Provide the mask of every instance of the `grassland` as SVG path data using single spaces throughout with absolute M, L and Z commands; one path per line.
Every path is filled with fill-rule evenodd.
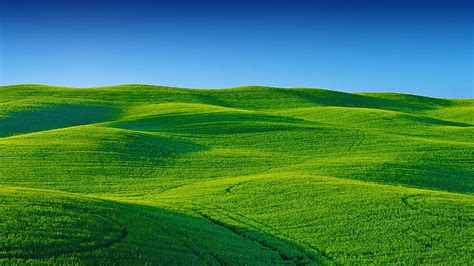
M 394 93 L 346 93 L 319 89 L 256 87 L 244 87 L 216 90 L 199 90 L 143 85 L 126 85 L 83 89 L 34 85 L 0 86 L 0 264 L 182 264 L 238 265 L 243 264 L 437 264 L 466 265 L 474 263 L 474 99 L 441 99 Z

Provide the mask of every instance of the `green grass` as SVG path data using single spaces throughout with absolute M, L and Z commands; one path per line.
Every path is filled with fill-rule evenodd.
M 211 263 L 216 264 L 227 261 L 239 261 L 243 263 L 283 263 L 287 261 L 304 262 L 312 260 L 310 255 L 291 244 L 272 236 L 257 232 L 249 232 L 276 247 L 271 249 L 244 234 L 234 233 L 240 228 L 215 222 L 206 218 L 183 214 L 161 208 L 107 201 L 54 191 L 11 188 L 0 188 L 1 210 L 2 217 L 9 217 L 1 222 L 0 263 L 32 263 L 41 262 L 46 263 L 85 264 L 144 264 L 152 262 L 163 264 L 185 264 L 192 262 L 199 264 Z
M 474 99 L 441 99 L 393 93 L 346 93 L 317 89 L 296 88 L 246 87 L 217 90 L 202 90 L 130 84 L 117 86 L 82 89 L 37 85 L 0 86 L 0 264 L 162 264 L 166 265 L 243 264 L 472 264 L 474 251 Z

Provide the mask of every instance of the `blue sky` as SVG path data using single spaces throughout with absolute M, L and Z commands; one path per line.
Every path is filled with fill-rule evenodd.
M 73 0 L 65 1 L 2 0 L 0 6 L 0 84 L 36 83 L 84 87 L 128 83 L 141 83 L 200 88 L 216 88 L 246 85 L 262 85 L 286 87 L 317 87 L 348 91 L 393 91 L 441 97 L 473 97 L 474 84 L 473 5 L 466 1 L 406 1 L 402 0 L 356 1 L 266 1 L 262 0 L 248 1 L 193 1 L 177 0 L 173 1 Z

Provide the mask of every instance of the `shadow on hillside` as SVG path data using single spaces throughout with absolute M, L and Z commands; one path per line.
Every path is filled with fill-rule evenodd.
M 46 130 L 56 129 L 65 127 L 95 123 L 108 121 L 115 117 L 118 111 L 114 108 L 105 106 L 81 105 L 55 104 L 37 108 L 12 112 L 5 118 L 0 118 L 0 137 L 4 137 L 21 134 Z

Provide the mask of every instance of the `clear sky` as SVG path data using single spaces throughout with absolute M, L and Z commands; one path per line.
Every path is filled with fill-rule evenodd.
M 392 91 L 442 97 L 473 97 L 474 84 L 473 1 L 407 1 L 401 0 L 355 1 L 330 0 L 324 1 L 240 1 L 236 0 L 192 1 L 177 0 L 161 1 L 64 0 L 60 1 L 30 0 L 0 0 L 0 84 L 36 83 L 84 87 L 128 83 L 141 83 L 200 88 L 215 88 L 245 85 L 262 85 L 286 87 L 317 87 L 348 91 Z

